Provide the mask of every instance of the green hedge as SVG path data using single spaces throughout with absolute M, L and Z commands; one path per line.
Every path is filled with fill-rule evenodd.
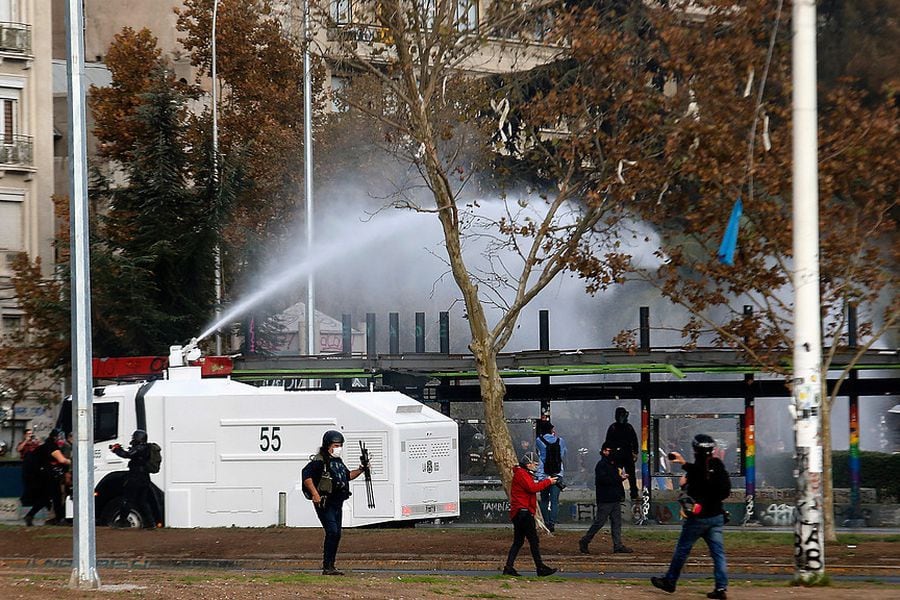
M 891 454 L 875 452 L 860 452 L 861 487 L 876 488 L 879 502 L 896 502 L 900 496 L 900 454 Z M 849 451 L 837 451 L 832 453 L 833 486 L 837 488 L 850 488 L 849 458 Z

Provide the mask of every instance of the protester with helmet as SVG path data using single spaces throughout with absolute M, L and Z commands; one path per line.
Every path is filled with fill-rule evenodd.
M 119 444 L 110 445 L 111 451 L 122 458 L 129 459 L 128 472 L 125 482 L 124 493 L 124 501 L 117 516 L 113 522 L 113 526 L 126 528 L 130 526 L 128 517 L 132 509 L 136 510 L 145 521 L 143 527 L 147 529 L 156 529 L 155 519 L 149 518 L 153 515 L 148 500 L 151 487 L 150 476 L 148 466 L 151 451 L 146 431 L 138 429 L 133 432 L 130 447 L 126 450 Z
M 674 592 L 682 569 L 695 542 L 702 537 L 708 546 L 713 560 L 715 587 L 713 591 L 707 594 L 707 598 L 723 600 L 727 598 L 727 569 L 723 538 L 723 528 L 725 521 L 723 501 L 731 492 L 730 478 L 721 460 L 713 456 L 716 441 L 708 435 L 700 434 L 693 439 L 694 463 L 689 463 L 678 453 L 671 453 L 670 460 L 682 464 L 685 473 L 681 478 L 681 485 L 686 495 L 679 499 L 684 517 L 680 536 L 677 542 L 669 568 L 664 577 L 651 577 L 651 583 L 656 587 L 670 593 Z
M 534 453 L 527 453 L 521 457 L 518 466 L 514 467 L 510 495 L 510 513 L 514 528 L 514 539 L 509 551 L 503 571 L 504 575 L 518 576 L 520 574 L 513 568 L 518 553 L 527 538 L 538 576 L 549 576 L 558 570 L 544 564 L 541 557 L 534 515 L 537 508 L 536 493 L 557 483 L 557 477 L 551 476 L 535 482 L 535 472 L 537 468 L 537 460 Z
M 360 465 L 357 469 L 348 470 L 341 458 L 344 441 L 344 436 L 338 431 L 330 430 L 325 433 L 319 451 L 302 470 L 302 481 L 306 495 L 312 501 L 319 520 L 325 532 L 323 555 L 323 575 L 343 575 L 344 573 L 335 568 L 335 560 L 341 536 L 343 503 L 351 494 L 348 483 L 365 472 L 369 465 Z
M 28 457 L 32 460 L 25 467 L 34 471 L 33 476 L 34 488 L 29 499 L 32 507 L 24 517 L 27 526 L 32 526 L 34 517 L 42 508 L 52 506 L 54 517 L 45 523 L 53 525 L 64 524 L 65 517 L 62 494 L 62 484 L 65 466 L 72 463 L 62 454 L 59 443 L 59 439 L 62 432 L 57 429 L 53 429 L 42 444 Z
M 621 406 L 615 409 L 615 422 L 608 427 L 605 441 L 612 449 L 611 461 L 618 467 L 623 468 L 628 476 L 630 498 L 635 501 L 638 497 L 638 492 L 636 480 L 635 462 L 639 453 L 638 439 L 634 428 L 628 421 L 629 412 Z

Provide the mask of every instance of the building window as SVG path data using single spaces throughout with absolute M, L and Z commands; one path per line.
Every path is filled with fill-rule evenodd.
M 0 98 L 0 140 L 5 144 L 12 144 L 14 140 L 14 136 L 17 132 L 17 124 L 18 102 L 16 99 L 4 98 Z
M 331 0 L 331 17 L 336 24 L 348 24 L 352 22 L 352 0 Z
M 22 317 L 19 315 L 2 315 L 2 330 L 0 330 L 0 334 L 5 335 L 10 335 L 22 330 Z
M 478 0 L 457 0 L 456 29 L 461 32 L 477 31 L 478 27 Z
M 0 193 L 0 253 L 20 252 L 24 249 L 23 230 L 24 230 L 23 215 L 24 192 L 20 194 L 12 193 Z M 0 265 L 1 270 L 6 265 Z
M 14 23 L 18 22 L 18 6 L 19 0 L 0 0 L 0 23 Z

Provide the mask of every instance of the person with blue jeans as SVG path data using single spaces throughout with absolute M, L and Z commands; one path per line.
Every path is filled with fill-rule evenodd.
M 694 463 L 689 463 L 678 453 L 671 453 L 670 460 L 683 465 L 685 473 L 681 478 L 681 487 L 687 494 L 678 500 L 682 507 L 683 524 L 668 571 L 663 577 L 652 577 L 651 582 L 654 586 L 669 593 L 674 593 L 682 569 L 696 541 L 703 537 L 713 558 L 714 588 L 706 597 L 716 600 L 727 600 L 727 567 L 723 536 L 725 517 L 723 501 L 731 492 L 730 478 L 721 460 L 712 456 L 715 445 L 713 438 L 704 434 L 699 434 L 693 439 Z
M 313 503 L 318 518 L 325 532 L 323 555 L 323 575 L 343 575 L 344 573 L 335 568 L 335 559 L 341 536 L 343 503 L 350 495 L 349 482 L 365 472 L 369 465 L 363 464 L 353 470 L 348 470 L 341 458 L 344 437 L 340 432 L 332 430 L 326 432 L 323 437 L 322 445 L 318 452 L 302 470 L 302 481 L 305 494 Z
M 544 489 L 540 493 L 540 508 L 548 529 L 553 532 L 558 521 L 560 491 L 563 489 L 562 479 L 564 475 L 564 463 L 567 451 L 565 441 L 556 434 L 555 428 L 551 422 L 545 419 L 537 422 L 537 436 L 535 444 L 539 461 L 536 476 L 538 481 L 555 476 L 558 480 L 556 484 Z

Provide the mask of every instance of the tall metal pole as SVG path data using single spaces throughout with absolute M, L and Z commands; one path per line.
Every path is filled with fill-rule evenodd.
M 304 151 L 306 227 L 307 256 L 311 258 L 313 250 L 313 176 L 312 131 L 312 113 L 311 66 L 309 46 L 311 41 L 310 28 L 310 15 L 309 0 L 304 0 L 303 32 L 304 52 L 303 56 L 304 78 Z M 316 354 L 315 333 L 315 311 L 314 272 L 310 271 L 308 277 L 306 311 L 307 347 L 308 355 Z
M 212 12 L 211 51 L 211 86 L 212 120 L 212 149 L 214 194 L 218 197 L 219 191 L 219 180 L 218 125 L 217 54 L 217 15 L 219 0 L 214 0 Z M 223 279 L 222 270 L 221 247 L 217 241 L 214 251 L 215 287 L 216 306 L 215 311 L 216 324 L 220 321 L 223 298 Z M 222 355 L 223 348 L 222 335 L 218 330 L 215 337 L 216 355 Z
M 795 515 L 795 580 L 807 584 L 816 583 L 824 577 L 825 556 L 823 522 L 823 450 L 821 438 L 821 406 L 822 398 L 819 263 L 817 140 L 816 12 L 814 0 L 795 0 L 793 7 L 793 132 L 793 237 L 795 306 L 794 311 L 795 336 L 793 358 L 794 368 L 792 394 L 796 414 L 795 435 L 796 441 L 797 499 Z
M 73 451 L 74 524 L 73 537 L 73 568 L 70 579 L 70 587 L 86 589 L 97 588 L 100 584 L 96 566 L 94 498 L 91 313 L 88 189 L 87 185 L 86 120 L 84 82 L 83 0 L 68 0 L 66 16 L 67 45 L 68 49 L 67 78 L 69 105 L 69 167 L 70 191 L 71 342 L 73 391 L 73 409 L 75 440 Z

